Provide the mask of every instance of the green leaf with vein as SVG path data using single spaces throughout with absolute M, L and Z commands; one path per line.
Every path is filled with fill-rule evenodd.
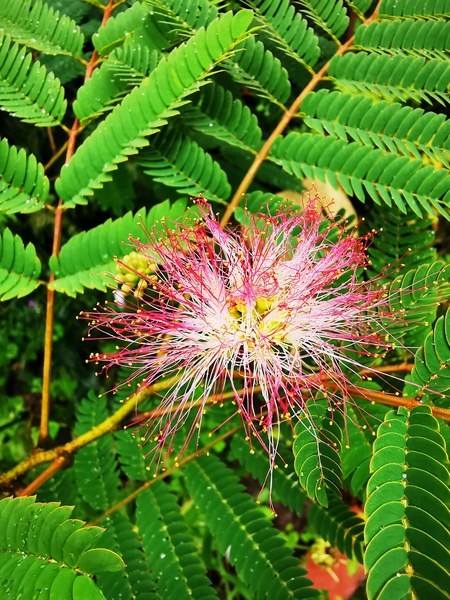
M 197 214 L 195 206 L 186 211 L 186 201 L 180 200 L 171 205 L 168 201 L 155 205 L 147 214 L 145 209 L 140 210 L 134 216 L 131 212 L 115 220 L 109 219 L 104 223 L 86 232 L 82 232 L 72 237 L 61 249 L 59 256 L 50 258 L 50 266 L 56 279 L 50 284 L 50 288 L 74 297 L 86 288 L 106 291 L 107 287 L 116 285 L 117 270 L 115 258 L 121 259 L 134 250 L 129 241 L 130 237 L 138 238 L 143 235 L 144 230 L 158 227 L 158 232 L 164 233 L 163 217 L 167 220 L 166 227 L 173 223 L 182 223 Z
M 6 0 L 0 4 L 0 30 L 9 34 L 14 41 L 46 54 L 62 54 L 76 56 L 80 56 L 84 41 L 84 36 L 76 22 L 68 17 L 63 15 L 41 0 Z
M 84 597 L 93 600 L 103 600 L 104 596 L 91 576 L 107 571 L 116 572 L 124 569 L 124 564 L 119 555 L 107 549 L 98 546 L 98 542 L 104 530 L 98 527 L 89 527 L 82 521 L 69 518 L 74 507 L 60 506 L 59 502 L 37 503 L 34 497 L 23 497 L 19 498 L 5 498 L 0 501 L 0 596 L 5 600 L 42 597 L 79 600 Z
M 8 214 L 21 213 L 31 213 L 39 210 L 43 207 L 49 192 L 49 179 L 45 176 L 43 165 L 38 162 L 33 154 L 28 154 L 23 150 L 9 144 L 7 140 L 3 138 L 0 142 L 0 211 Z
M 440 600 L 447 598 L 450 580 L 447 568 L 449 561 L 450 491 L 449 486 L 448 459 L 443 438 L 439 431 L 438 421 L 432 416 L 429 407 L 421 406 L 408 411 L 404 408 L 389 412 L 378 430 L 371 465 L 372 475 L 368 483 L 368 497 L 365 508 L 367 519 L 365 529 L 366 550 L 365 555 L 365 567 L 368 572 L 367 585 L 367 599 L 388 600 L 395 598 L 418 597 Z
M 69 164 L 62 169 L 60 178 L 56 183 L 56 188 L 67 207 L 86 203 L 89 196 L 111 178 L 110 172 L 117 169 L 117 165 L 149 144 L 149 136 L 157 133 L 187 100 L 187 97 L 197 90 L 217 63 L 227 57 L 246 32 L 253 16 L 250 11 L 243 10 L 234 15 L 230 12 L 213 21 L 206 30 L 201 28 L 187 43 L 181 45 L 161 60 L 150 76 L 128 94 L 120 105 L 115 108 L 75 153 Z
M 153 137 L 151 147 L 140 154 L 139 163 L 147 175 L 151 176 L 153 180 L 169 187 L 173 187 L 181 194 L 192 197 L 203 195 L 210 201 L 225 204 L 231 192 L 231 187 L 228 182 L 226 174 L 212 156 L 193 140 L 183 133 L 179 126 L 168 126 L 165 130 Z
M 182 598 L 192 598 L 200 600 L 216 600 L 217 596 L 207 575 L 205 566 L 199 556 L 197 548 L 180 511 L 176 497 L 169 489 L 165 482 L 157 482 L 148 489 L 141 492 L 137 499 L 136 508 L 136 525 L 143 544 L 145 555 L 158 580 L 158 590 L 161 597 L 168 600 L 178 600 Z
M 326 137 L 307 133 L 301 134 L 293 132 L 284 137 L 278 138 L 273 146 L 271 157 L 288 172 L 302 179 L 306 176 L 313 180 L 317 178 L 322 181 L 328 180 L 337 190 L 339 183 L 349 195 L 355 194 L 360 201 L 366 201 L 366 195 L 370 197 L 378 204 L 383 202 L 389 206 L 396 205 L 400 211 L 407 213 L 407 205 L 420 217 L 436 209 L 450 221 L 450 176 L 444 169 L 436 170 L 430 165 L 424 168 L 418 159 L 411 159 L 353 142 L 347 143 L 330 136 Z
M 36 254 L 34 246 L 30 243 L 25 246 L 22 240 L 18 235 L 14 235 L 7 227 L 0 238 L 0 300 L 3 301 L 15 298 L 20 298 L 29 294 L 35 290 L 39 284 L 38 278 L 41 271 L 41 264 L 39 259 Z
M 32 54 L 16 43 L 14 43 L 9 35 L 0 33 L 0 109 L 26 122 L 40 127 L 60 125 L 66 110 L 67 103 L 64 97 L 64 90 L 56 77 L 37 61 L 34 61 Z
M 184 467 L 185 482 L 197 506 L 206 519 L 206 523 L 216 541 L 221 553 L 226 554 L 242 580 L 248 584 L 256 599 L 275 598 L 279 600 L 317 598 L 319 593 L 310 587 L 311 583 L 305 576 L 305 571 L 298 566 L 298 560 L 294 557 L 281 536 L 252 497 L 244 492 L 233 470 L 226 466 L 214 455 L 197 459 Z

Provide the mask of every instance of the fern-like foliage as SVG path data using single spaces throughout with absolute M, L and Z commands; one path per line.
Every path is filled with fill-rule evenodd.
M 87 121 L 113 109 L 120 101 L 154 69 L 160 57 L 158 50 L 154 49 L 150 51 L 146 46 L 129 43 L 115 50 L 111 54 L 93 74 L 92 78 L 86 81 L 84 85 L 79 88 L 76 100 L 73 105 L 76 116 L 83 122 Z
M 415 356 L 414 367 L 408 379 L 411 383 L 405 385 L 404 395 L 410 397 L 418 396 L 430 401 L 434 404 L 448 408 L 450 404 L 448 398 L 450 387 L 450 317 L 448 311 L 437 320 L 432 330 L 428 334 Z
M 450 501 L 448 463 L 444 440 L 439 431 L 439 423 L 431 416 L 429 407 L 422 406 L 409 411 L 402 408 L 388 413 L 383 424 L 379 427 L 371 465 L 372 476 L 368 484 L 368 499 L 365 507 L 367 518 L 365 529 L 366 550 L 365 555 L 365 566 L 368 571 L 367 592 L 369 600 L 376 598 L 381 600 L 415 595 L 421 598 L 445 598 L 448 590 L 449 578 L 446 569 L 449 558 L 448 548 L 449 502 Z
M 13 298 L 19 298 L 28 295 L 38 287 L 39 283 L 38 278 L 41 271 L 41 264 L 39 259 L 36 254 L 34 246 L 30 243 L 25 246 L 22 240 L 18 235 L 14 235 L 7 227 L 0 238 L 0 300 L 4 301 Z
M 349 23 L 349 18 L 342 0 L 332 0 L 328 2 L 324 2 L 321 0 L 296 0 L 296 3 L 299 7 L 301 12 L 320 29 L 337 42 L 339 37 L 346 31 Z
M 167 123 L 167 119 L 178 113 L 177 109 L 186 102 L 185 98 L 198 89 L 202 81 L 219 60 L 223 60 L 243 35 L 250 24 L 251 14 L 247 11 L 241 11 L 235 15 L 230 12 L 216 20 L 205 30 L 200 30 L 186 43 L 173 50 L 167 58 L 163 58 L 150 76 L 128 94 L 124 100 L 99 126 L 78 150 L 68 166 L 61 172 L 61 176 L 56 185 L 58 192 L 64 200 L 67 207 L 80 203 L 86 203 L 93 190 L 100 187 L 111 178 L 109 173 L 117 168 L 117 164 L 126 160 L 128 156 L 135 154 L 149 143 L 148 137 L 156 132 Z
M 168 34 L 167 27 L 161 25 L 152 17 L 149 3 L 137 1 L 131 7 L 112 18 L 94 34 L 92 40 L 98 53 L 102 56 L 106 56 L 116 48 L 122 46 L 128 39 L 145 37 L 145 46 L 150 50 L 156 49 L 157 50 L 167 47 L 167 40 Z
M 15 0 L 11 2 L 7 0 L 0 5 L 0 30 L 9 34 L 14 41 L 46 54 L 65 54 L 75 56 L 80 56 L 84 41 L 84 36 L 76 22 L 66 16 L 61 14 L 46 3 L 41 0 Z
M 306 498 L 306 494 L 301 490 L 293 465 L 287 462 L 282 467 L 276 468 L 272 474 L 270 483 L 274 500 L 279 501 L 285 506 L 300 515 L 302 514 Z M 267 471 L 268 467 L 267 454 L 260 449 L 253 448 L 251 451 L 247 443 L 241 436 L 234 436 L 231 443 L 231 448 L 233 455 L 244 467 L 247 471 L 257 478 L 261 485 L 265 483 L 268 475 Z M 283 459 L 289 459 L 288 449 L 282 453 Z
M 421 346 L 429 333 L 436 318 L 437 306 L 447 297 L 450 290 L 450 266 L 443 261 L 437 261 L 431 264 L 424 263 L 416 269 L 410 270 L 395 280 L 389 288 L 389 293 L 392 300 L 392 312 L 403 316 L 397 324 L 387 325 L 388 332 L 394 337 L 394 342 L 406 347 L 414 347 Z
M 21 597 L 26 598 L 48 597 L 63 598 L 88 598 L 94 600 L 102 600 L 104 596 L 91 577 L 102 572 L 114 572 L 122 570 L 125 566 L 122 560 L 115 552 L 97 546 L 103 531 L 100 527 L 86 527 L 83 521 L 70 519 L 73 507 L 60 506 L 59 502 L 43 503 L 36 503 L 33 497 L 14 498 L 6 498 L 0 501 L 0 595 L 6 600 L 14 600 Z
M 411 17 L 418 19 L 425 17 L 449 17 L 449 12 L 448 5 L 446 0 L 434 0 L 427 2 L 423 2 L 420 0 L 413 0 L 407 3 L 399 3 L 395 0 L 384 0 L 381 5 L 379 13 L 381 17 L 390 17 L 394 18 Z
M 234 55 L 233 60 L 225 63 L 226 70 L 236 82 L 252 91 L 258 96 L 284 109 L 284 104 L 290 95 L 291 89 L 288 72 L 282 65 L 280 61 L 270 50 L 266 49 L 262 42 L 252 37 L 241 43 L 237 48 L 238 52 Z
M 309 69 L 314 66 L 320 55 L 318 39 L 313 30 L 308 26 L 307 22 L 295 9 L 288 0 L 251 0 L 248 4 L 256 10 L 257 19 L 263 26 L 265 32 L 280 50 L 285 55 Z
M 295 428 L 295 438 L 293 446 L 293 452 L 295 459 L 295 468 L 301 485 L 311 499 L 324 506 L 328 506 L 329 498 L 336 495 L 340 497 L 340 489 L 342 485 L 342 471 L 340 455 L 342 434 L 341 427 L 342 416 L 337 413 L 332 415 L 327 411 L 326 402 L 318 402 L 308 410 L 308 416 L 298 422 Z
M 112 436 L 108 435 L 97 440 L 79 450 L 75 456 L 74 469 L 77 486 L 82 497 L 94 510 L 105 510 L 116 500 L 119 483 L 119 478 L 113 448 L 113 441 Z M 75 426 L 75 434 L 79 436 L 86 432 L 106 419 L 108 415 L 105 396 L 99 398 L 91 391 L 84 400 L 80 402 L 77 412 L 77 422 Z
M 433 263 L 437 258 L 436 250 L 433 246 L 435 241 L 435 233 L 434 229 L 435 219 L 431 218 L 419 218 L 409 209 L 405 215 L 397 209 L 392 208 L 388 211 L 381 207 L 374 207 L 368 220 L 369 229 L 376 232 L 371 244 L 368 249 L 368 253 L 370 260 L 370 272 L 374 275 L 381 274 L 386 269 L 386 277 L 391 279 L 397 275 L 399 267 L 407 270 L 419 267 L 423 263 Z
M 355 37 L 355 44 L 361 49 L 376 51 L 381 47 L 383 52 L 401 53 L 409 53 L 430 58 L 444 58 L 444 54 L 448 49 L 448 42 L 450 34 L 450 21 L 443 19 L 429 20 L 405 19 L 400 21 L 391 21 L 387 20 L 373 23 L 366 27 L 358 28 Z
M 449 101 L 447 91 L 450 83 L 450 72 L 446 61 L 434 59 L 428 60 L 419 57 L 405 56 L 376 55 L 362 52 L 333 57 L 328 74 L 334 78 L 336 86 L 343 91 L 362 92 L 390 100 L 425 102 L 430 104 L 434 101 L 444 104 Z
M 12 41 L 11 37 L 7 34 L 0 33 L 0 109 L 6 111 L 24 121 L 41 127 L 48 126 L 54 126 L 60 124 L 65 113 L 67 104 L 64 98 L 64 90 L 59 81 L 52 72 L 47 72 L 45 66 L 41 66 L 38 61 L 34 61 L 31 53 Z
M 50 288 L 71 296 L 81 293 L 84 288 L 106 290 L 108 284 L 113 285 L 117 273 L 115 258 L 122 258 L 134 250 L 128 242 L 130 237 L 138 238 L 143 235 L 143 230 L 158 227 L 162 234 L 164 230 L 164 226 L 161 220 L 164 216 L 172 226 L 182 218 L 187 220 L 196 213 L 195 209 L 186 212 L 186 201 L 180 200 L 171 205 L 168 201 L 152 207 L 147 215 L 144 208 L 135 215 L 128 213 L 123 217 L 115 220 L 108 220 L 101 225 L 87 232 L 83 232 L 73 237 L 62 247 L 58 258 L 52 257 L 49 263 L 56 278 Z M 83 262 L 78 261 L 82 254 Z
M 157 15 L 164 24 L 170 28 L 170 31 L 178 36 L 183 36 L 202 27 L 209 25 L 218 15 L 218 9 L 214 2 L 206 0 L 148 0 L 153 12 Z
M 23 149 L 18 150 L 15 146 L 10 145 L 7 140 L 0 140 L 0 211 L 10 214 L 17 213 L 30 213 L 41 209 L 48 196 L 49 190 L 49 181 L 44 172 L 44 168 L 32 154 L 28 155 Z
M 354 95 L 325 90 L 307 95 L 301 109 L 306 113 L 305 122 L 310 128 L 321 133 L 325 132 L 344 141 L 353 141 L 409 158 L 422 160 L 424 167 L 432 163 L 436 168 L 449 167 L 450 121 L 445 119 L 444 115 L 404 106 L 397 102 L 376 101 L 363 95 Z
M 134 525 L 124 513 L 115 512 L 103 522 L 107 528 L 101 539 L 101 543 L 121 556 L 125 563 L 125 568 L 119 573 L 104 572 L 98 575 L 97 580 L 100 587 L 103 591 L 106 598 L 125 600 L 131 600 L 135 598 L 141 600 L 159 600 L 154 579 L 149 565 L 142 549 L 142 542 L 136 533 Z
M 153 137 L 150 149 L 143 152 L 139 158 L 139 163 L 143 168 L 144 172 L 152 177 L 154 181 L 159 182 L 169 187 L 173 187 L 181 194 L 192 197 L 203 195 L 212 201 L 224 204 L 231 192 L 231 187 L 228 182 L 226 174 L 208 152 L 204 151 L 201 146 L 174 127 L 167 127 L 164 131 Z
M 167 485 L 162 482 L 157 482 L 150 488 L 144 491 L 138 496 L 136 514 L 136 524 L 142 540 L 146 557 L 154 572 L 161 598 L 172 600 L 191 597 L 200 600 L 213 600 L 217 598 L 210 581 L 205 572 L 205 567 L 199 557 L 193 540 L 180 512 L 176 497 L 170 492 Z
M 354 557 L 362 564 L 363 558 L 364 538 L 363 534 L 364 528 L 364 520 L 354 512 L 343 502 L 336 498 L 330 500 L 327 510 L 318 504 L 312 504 L 309 513 L 308 518 L 310 525 L 312 525 L 317 533 L 349 557 Z
M 262 133 L 257 118 L 241 100 L 233 98 L 232 94 L 221 86 L 213 83 L 202 88 L 193 99 L 191 104 L 186 106 L 182 114 L 183 121 L 186 125 L 207 136 L 254 154 L 262 144 Z
M 118 460 L 121 468 L 126 475 L 131 479 L 138 481 L 146 481 L 149 477 L 149 470 L 148 463 L 145 458 L 143 453 L 142 446 L 136 437 L 130 429 L 125 429 L 115 433 L 115 438 L 118 456 Z
M 283 539 L 251 497 L 243 492 L 235 474 L 216 457 L 211 456 L 200 458 L 186 466 L 184 471 L 186 484 L 196 503 L 207 519 L 207 525 L 215 538 L 220 551 L 227 554 L 241 577 L 250 587 L 255 594 L 255 598 L 318 598 L 318 592 L 309 587 L 310 583 L 304 576 L 306 572 L 298 566 L 298 562 L 292 555 L 290 550 L 285 544 Z
M 336 189 L 340 183 L 349 195 L 355 194 L 361 201 L 365 201 L 365 192 L 377 203 L 385 202 L 389 207 L 394 203 L 402 212 L 406 213 L 406 203 L 419 216 L 432 211 L 433 207 L 450 219 L 450 177 L 444 170 L 436 171 L 431 166 L 423 167 L 421 161 L 408 159 L 392 153 L 370 148 L 354 142 L 349 143 L 330 137 L 324 137 L 307 133 L 301 134 L 293 132 L 283 138 L 279 138 L 273 147 L 272 156 L 288 172 L 300 178 L 307 177 L 324 181 L 328 179 Z

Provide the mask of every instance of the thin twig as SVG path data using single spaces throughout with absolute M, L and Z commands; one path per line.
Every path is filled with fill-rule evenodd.
M 46 315 L 44 341 L 44 351 L 41 408 L 39 435 L 38 446 L 46 445 L 49 434 L 50 390 L 53 341 L 54 307 L 55 291 L 49 286 L 47 290 Z M 62 220 L 64 209 L 62 199 L 59 199 L 55 212 L 53 244 L 52 249 L 52 256 L 58 257 L 61 245 Z M 70 161 L 75 151 L 77 137 L 79 132 L 79 120 L 76 118 L 69 132 L 68 137 L 65 161 L 65 165 Z M 99 54 L 94 49 L 90 61 L 86 64 L 85 81 L 91 77 Z M 114 4 L 113 0 L 110 0 L 107 6 L 104 10 L 102 25 L 105 25 L 111 15 Z M 55 280 L 54 274 L 50 273 L 49 285 Z
M 176 464 L 157 475 L 142 485 L 115 505 L 111 507 L 99 517 L 90 523 L 90 525 L 97 525 L 112 513 L 124 507 L 132 501 L 143 491 L 149 488 L 155 483 L 164 479 L 171 475 L 185 465 L 202 455 L 208 454 L 208 453 L 214 446 L 228 438 L 239 430 L 239 426 L 229 430 L 216 438 L 211 442 L 204 446 L 201 451 L 198 451 L 179 460 Z
M 224 228 L 231 218 L 235 210 L 239 205 L 244 195 L 247 191 L 262 164 L 267 157 L 274 142 L 284 131 L 292 119 L 297 114 L 302 103 L 307 94 L 314 90 L 327 73 L 332 59 L 330 59 L 313 77 L 287 110 L 254 159 L 252 164 L 241 182 L 229 204 L 221 220 L 221 227 Z M 354 35 L 349 40 L 339 47 L 334 56 L 338 55 L 342 55 L 352 46 L 354 39 Z M 373 13 L 363 24 L 367 25 L 377 17 L 381 0 L 379 1 Z

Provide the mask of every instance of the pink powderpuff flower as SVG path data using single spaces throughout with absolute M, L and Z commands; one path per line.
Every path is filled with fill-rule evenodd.
M 197 410 L 194 421 L 185 435 L 185 447 L 201 424 L 209 395 L 220 399 L 227 388 L 233 390 L 236 412 L 240 414 L 249 440 L 255 436 L 269 454 L 270 470 L 274 467 L 277 454 L 277 426 L 296 417 L 308 418 L 308 403 L 329 381 L 331 389 L 326 396 L 343 410 L 348 397 L 349 373 L 359 370 L 361 357 L 390 348 L 381 324 L 387 305 L 385 289 L 361 277 L 367 262 L 365 251 L 367 237 L 359 238 L 355 230 L 347 232 L 342 224 L 324 220 L 313 199 L 302 213 L 247 214 L 247 224 L 238 230 L 222 230 L 208 203 L 201 198 L 197 200 L 201 218 L 185 228 L 167 229 L 164 238 L 154 232 L 147 232 L 147 241 L 134 240 L 135 251 L 157 267 L 151 275 L 130 270 L 144 280 L 145 293 L 137 298 L 121 295 L 121 306 L 107 304 L 105 310 L 92 313 L 91 332 L 121 342 L 115 354 L 94 356 L 94 361 L 104 361 L 106 372 L 112 364 L 130 367 L 132 371 L 127 383 L 137 380 L 141 389 L 167 377 L 174 378 L 161 400 L 156 420 L 148 424 L 145 439 L 151 439 L 165 456 L 171 454 L 174 434 L 185 424 L 194 403 Z

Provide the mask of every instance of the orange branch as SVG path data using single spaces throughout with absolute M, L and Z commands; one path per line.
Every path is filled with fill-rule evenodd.
M 46 316 L 44 339 L 44 352 L 41 409 L 39 435 L 38 445 L 41 446 L 46 444 L 49 435 L 48 422 L 49 424 L 51 369 L 53 344 L 54 310 L 54 302 L 55 294 L 54 290 L 47 287 Z M 59 199 L 55 212 L 54 230 L 52 250 L 52 256 L 58 257 L 61 245 L 62 220 L 64 209 L 63 201 Z M 76 118 L 69 132 L 66 151 L 65 164 L 70 161 L 75 151 L 77 137 L 79 132 L 79 120 Z M 97 62 L 98 55 L 95 49 L 90 60 L 86 66 L 85 81 L 91 77 Z M 113 0 L 110 0 L 107 6 L 104 10 L 102 25 L 105 25 L 109 18 L 113 9 L 114 4 Z M 53 282 L 55 278 L 52 272 L 49 279 L 49 285 Z
M 227 207 L 220 223 L 222 228 L 226 226 L 252 182 L 262 164 L 267 157 L 274 142 L 284 131 L 292 119 L 297 114 L 302 103 L 306 95 L 315 89 L 315 88 L 327 73 L 332 59 L 330 59 L 313 77 L 285 113 L 278 124 L 255 157 L 253 162 L 236 191 L 233 197 Z M 335 55 L 342 55 L 352 46 L 354 39 L 354 35 L 349 40 L 339 47 Z M 367 25 L 377 17 L 381 0 L 379 0 L 376 8 L 372 15 L 363 23 Z

